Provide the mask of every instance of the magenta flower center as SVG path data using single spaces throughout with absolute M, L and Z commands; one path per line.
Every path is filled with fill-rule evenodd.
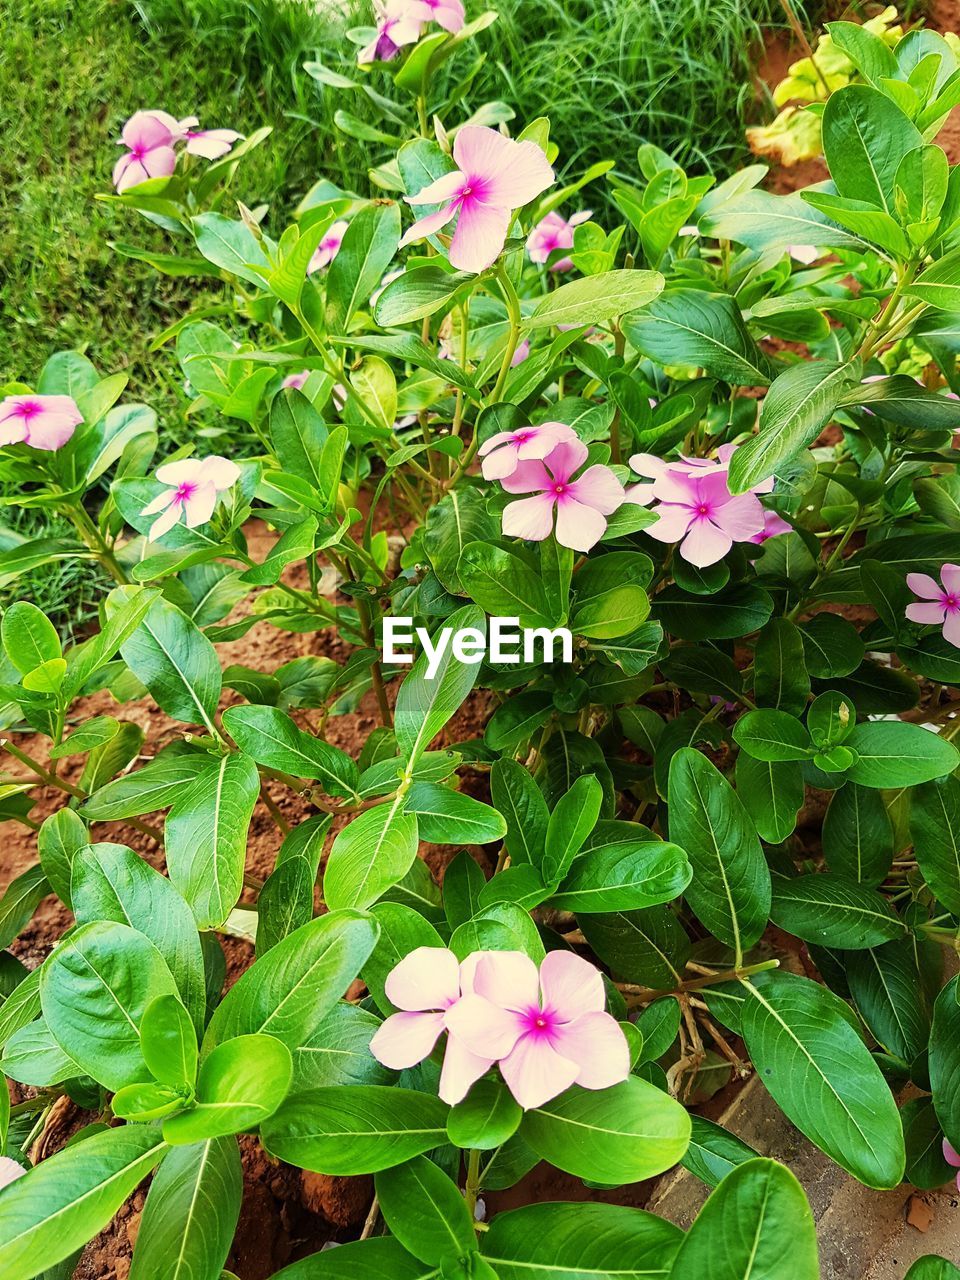
M 548 1008 L 544 1009 L 535 1006 L 526 1010 L 522 1015 L 525 1034 L 545 1039 L 549 1038 L 554 1032 L 560 1020 L 554 1011 Z
M 533 438 L 533 433 L 528 431 L 521 431 L 514 434 L 514 441 L 516 444 L 521 445 Z
M 710 507 L 706 504 L 702 503 L 695 509 L 698 516 L 708 516 L 710 513 Z
M 174 501 L 180 505 L 190 500 L 194 495 L 198 487 L 196 483 L 186 482 L 179 485 L 176 490 L 174 496 Z
M 553 492 L 557 497 L 561 497 L 567 490 L 567 486 L 562 483 L 558 483 L 553 487 Z
M 17 406 L 16 414 L 22 418 L 28 420 L 33 417 L 42 412 L 42 406 L 38 403 L 34 401 L 26 401 Z
M 945 594 L 942 598 L 941 602 L 947 612 L 952 613 L 957 612 L 960 608 L 960 601 L 956 595 L 952 594 Z

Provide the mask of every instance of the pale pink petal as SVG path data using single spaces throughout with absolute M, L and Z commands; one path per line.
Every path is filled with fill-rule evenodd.
M 140 162 L 143 169 L 149 178 L 169 177 L 174 173 L 176 166 L 176 154 L 172 147 L 157 147 L 142 154 Z
M 235 142 L 244 135 L 228 128 L 189 132 L 185 150 L 189 153 L 211 160 L 216 160 L 228 154 Z
M 750 492 L 734 497 L 714 507 L 711 512 L 711 520 L 735 541 L 745 541 L 763 530 L 764 524 L 764 511 L 758 499 Z
M 122 193 L 148 180 L 151 176 L 138 158 L 131 153 L 127 153 L 119 159 L 114 167 L 113 176 L 113 182 L 118 192 Z
M 527 1034 L 520 1038 L 510 1055 L 500 1062 L 500 1071 L 515 1100 L 526 1110 L 538 1107 L 563 1092 L 575 1082 L 580 1071 L 578 1064 L 560 1055 L 550 1044 L 545 1036 Z
M 11 416 L 0 421 L 0 445 L 10 445 L 26 441 L 27 430 L 24 418 Z
M 610 1087 L 627 1079 L 630 1073 L 630 1050 L 623 1031 L 613 1017 L 603 1011 L 589 1013 L 555 1029 L 551 1038 L 552 1045 L 563 1058 L 574 1062 L 580 1068 L 574 1082 L 584 1088 L 597 1090 Z
M 944 619 L 942 636 L 953 646 L 960 648 L 960 612 L 953 611 L 947 613 Z
M 412 951 L 400 961 L 387 977 L 385 983 L 386 997 L 399 1009 L 409 1011 L 444 1009 L 460 996 L 459 963 L 454 953 L 445 948 L 421 946 Z
M 560 950 L 555 950 L 548 953 L 540 967 L 540 980 L 544 1009 L 553 1011 L 565 1022 L 570 1022 L 590 1013 L 602 1012 L 605 1007 L 605 991 L 602 976 L 596 967 L 573 953 Z
M 946 592 L 953 595 L 960 595 L 960 566 L 953 564 L 944 564 L 941 568 L 941 579 Z
M 154 541 L 161 537 L 178 523 L 182 508 L 182 503 L 175 496 L 171 496 L 169 504 L 164 511 L 148 530 L 148 540 Z
M 517 346 L 511 359 L 510 367 L 515 368 L 524 362 L 530 355 L 530 339 L 524 338 Z
M 708 519 L 700 518 L 694 520 L 686 537 L 680 545 L 680 555 L 690 563 L 701 568 L 717 562 L 730 550 L 733 541 L 730 535 L 720 529 Z
M 562 545 L 577 551 L 587 552 L 600 540 L 607 528 L 606 517 L 593 507 L 581 503 L 565 494 L 557 503 L 557 516 L 556 533 L 557 541 Z
M 461 962 L 459 972 L 460 990 L 463 996 L 474 993 L 474 983 L 477 966 L 482 957 L 483 952 L 473 952 Z
M 638 474 L 651 479 L 657 479 L 664 473 L 670 464 L 656 456 L 651 454 L 638 453 L 630 457 L 629 462 L 630 468 Z
M 667 503 L 677 503 L 694 507 L 701 504 L 702 497 L 697 476 L 681 468 L 670 467 L 654 480 L 653 489 L 654 495 L 661 501 Z
M 8 1157 L 0 1157 L 0 1189 L 7 1186 L 26 1174 L 27 1170 L 17 1162 Z
M 546 470 L 542 461 L 532 459 L 525 461 L 520 461 L 510 475 L 502 480 L 502 484 L 505 491 L 513 494 L 528 493 L 549 489 L 553 487 L 553 478 Z
M 369 1047 L 374 1056 L 384 1065 L 395 1070 L 406 1069 L 420 1062 L 430 1055 L 444 1027 L 443 1013 L 421 1012 L 399 1012 L 388 1017 L 373 1036 Z
M 790 257 L 804 265 L 810 265 L 820 257 L 820 252 L 815 246 L 799 244 L 797 245 L 787 245 L 787 252 Z
M 515 537 L 533 541 L 542 541 L 551 535 L 553 527 L 553 511 L 555 499 L 549 494 L 537 494 L 537 495 L 509 503 L 504 509 L 502 517 L 502 533 L 508 537 Z
M 569 225 L 574 227 L 588 221 L 593 215 L 592 210 L 583 210 L 574 214 L 568 219 Z
M 138 150 L 145 151 L 161 147 L 168 147 L 173 141 L 181 136 L 179 122 L 166 112 L 147 110 L 140 110 L 130 117 L 123 127 L 121 134 L 123 144 L 133 151 Z
M 575 481 L 569 487 L 568 492 L 579 502 L 590 506 L 606 515 L 612 514 L 623 502 L 626 492 L 613 472 L 606 466 L 598 464 L 590 467 Z
M 669 504 L 662 504 L 656 508 L 655 513 L 658 517 L 658 521 L 643 531 L 655 539 L 667 543 L 677 543 L 687 532 L 694 518 L 692 509 L 688 506 Z
M 442 204 L 454 200 L 460 196 L 466 184 L 466 180 L 463 173 L 458 170 L 454 170 L 433 181 L 414 195 L 409 195 L 405 197 L 406 202 L 411 205 L 430 204 Z
M 483 458 L 481 469 L 483 477 L 488 480 L 502 480 L 511 475 L 516 471 L 518 463 L 518 455 L 517 450 L 514 446 L 507 444 Z
M 488 1071 L 494 1065 L 494 1060 L 474 1053 L 453 1034 L 448 1034 L 438 1089 L 440 1099 L 449 1105 L 455 1105 L 463 1100 L 473 1083 Z
M 553 183 L 555 175 L 543 151 L 532 141 L 517 142 L 506 138 L 494 129 L 481 126 L 466 126 L 458 131 L 454 143 L 453 154 L 458 167 L 472 179 L 483 179 L 483 199 L 488 203 L 510 209 L 517 209 L 527 204 Z
M 960 1168 L 960 1156 L 947 1139 L 944 1137 L 942 1145 L 943 1155 L 946 1162 L 951 1166 L 956 1168 Z
M 141 510 L 141 515 L 146 516 L 153 515 L 165 510 L 173 502 L 177 501 L 176 491 L 167 489 L 162 492 L 149 503 Z
M 27 425 L 27 443 L 33 448 L 44 451 L 53 451 L 61 447 L 73 436 L 79 419 L 75 411 L 46 410 L 32 419 Z
M 502 431 L 496 433 L 484 442 L 477 451 L 482 458 L 501 445 L 513 441 L 516 433 L 507 431 Z
M 930 602 L 928 603 L 912 603 L 906 606 L 905 613 L 907 619 L 922 625 L 938 625 L 943 622 L 946 615 L 946 609 L 944 605 Z
M 454 201 L 443 206 L 437 211 L 414 222 L 401 239 L 398 246 L 402 248 L 414 242 L 425 238 L 441 230 L 453 217 L 457 210 L 457 205 Z
M 932 600 L 939 600 L 944 593 L 942 587 L 929 575 L 922 573 L 909 573 L 906 577 L 907 586 L 914 594 L 923 599 Z
M 156 479 L 162 483 L 176 487 L 181 485 L 202 483 L 204 479 L 203 472 L 203 460 L 196 458 L 186 458 L 173 462 L 165 463 L 158 467 L 155 473 Z
M 640 506 L 648 506 L 655 498 L 653 485 L 638 484 L 629 487 L 625 489 L 624 502 Z
M 202 474 L 204 482 L 212 483 L 217 491 L 222 491 L 231 487 L 239 478 L 241 473 L 239 467 L 235 462 L 218 455 L 212 455 L 202 460 Z
M 537 966 L 529 956 L 519 951 L 489 951 L 482 953 L 475 972 L 474 988 L 477 993 L 507 1009 L 521 1010 L 539 1006 L 539 976 Z
M 445 1012 L 445 1025 L 450 1035 L 458 1040 L 472 1053 L 498 1060 L 510 1053 L 525 1028 L 523 1016 L 514 1010 L 501 1007 L 499 1002 L 511 993 L 503 992 L 490 998 L 474 993 L 465 995 Z M 482 960 L 475 978 L 476 983 L 483 966 Z
M 497 205 L 484 204 L 477 200 L 468 198 L 461 203 L 459 217 L 450 247 L 449 258 L 451 265 L 460 270 L 477 273 L 483 271 L 494 262 L 504 247 L 511 219 L 511 209 Z
M 577 438 L 563 440 L 553 448 L 545 460 L 551 474 L 558 483 L 566 484 L 575 471 L 585 462 L 588 456 L 588 447 Z
M 547 422 L 528 429 L 532 434 L 518 446 L 518 456 L 521 460 L 534 459 L 543 459 L 549 456 L 557 445 L 566 442 L 578 441 L 576 434 L 568 425 L 556 422 Z
M 462 0 L 427 0 L 427 8 L 432 9 L 432 17 L 439 25 L 452 34 L 459 32 L 463 28 L 465 17 L 464 6 Z
M 188 496 L 184 497 L 182 503 L 185 515 L 185 522 L 188 527 L 193 528 L 198 527 L 208 522 L 212 516 L 217 502 L 217 489 L 210 483 L 204 483 Z

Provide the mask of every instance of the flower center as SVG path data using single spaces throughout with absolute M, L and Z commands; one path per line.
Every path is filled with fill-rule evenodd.
M 696 509 L 697 514 L 701 516 L 705 516 L 709 515 L 710 509 L 707 504 L 700 504 Z
M 535 1006 L 528 1009 L 524 1016 L 526 1034 L 532 1035 L 541 1038 L 547 1038 L 553 1033 L 557 1019 L 551 1009 L 543 1009 Z
M 196 491 L 197 485 L 193 483 L 186 482 L 179 485 L 176 490 L 174 497 L 174 501 L 181 504 L 192 498 Z
M 514 442 L 519 445 L 528 442 L 532 437 L 532 433 L 527 431 L 521 431 L 514 434 Z
M 947 612 L 957 612 L 960 607 L 960 601 L 955 594 L 949 594 L 944 596 L 942 602 Z
M 33 417 L 42 412 L 42 407 L 39 403 L 32 401 L 26 401 L 19 404 L 17 412 L 18 416 L 28 420 Z
M 567 491 L 567 486 L 562 483 L 558 483 L 553 488 L 553 493 L 558 497 L 562 496 Z

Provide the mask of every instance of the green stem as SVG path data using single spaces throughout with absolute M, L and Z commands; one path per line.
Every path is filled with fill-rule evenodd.
M 131 581 L 82 505 L 78 503 L 63 506 L 61 510 L 73 524 L 80 538 L 105 570 L 119 585 L 128 585 Z
M 466 1181 L 464 1195 L 472 1223 L 476 1222 L 475 1210 L 480 1188 L 480 1151 L 476 1149 L 471 1149 L 468 1155 Z

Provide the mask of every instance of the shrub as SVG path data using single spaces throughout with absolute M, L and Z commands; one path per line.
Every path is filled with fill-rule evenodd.
M 548 121 L 532 120 L 512 138 L 433 100 L 441 66 L 470 51 L 490 15 L 452 32 L 388 27 L 389 14 L 355 43 L 390 60 L 381 134 L 401 141 L 377 176 L 419 215 L 402 237 L 401 200 L 366 200 L 320 181 L 276 240 L 244 204 L 234 218 L 224 192 L 264 135 L 239 140 L 151 110 L 128 121 L 113 203 L 169 233 L 169 250 L 140 255 L 159 270 L 224 284 L 217 319 L 186 313 L 170 332 L 194 397 L 244 430 L 248 446 L 232 458 L 180 449 L 153 467 L 159 440 L 152 412 L 73 352 L 48 360 L 34 385 L 8 384 L 0 409 L 3 480 L 71 525 L 76 536 L 0 551 L 6 580 L 52 558 L 91 559 L 115 579 L 95 634 L 66 650 L 42 611 L 24 599 L 2 616 L 8 754 L 2 815 L 37 829 L 38 862 L 15 880 L 0 902 L 0 941 L 9 946 L 52 891 L 77 920 L 33 972 L 6 954 L 0 1025 L 5 1075 L 37 1091 L 0 1114 L 9 1184 L 0 1193 L 2 1274 L 22 1280 L 71 1258 L 153 1169 L 131 1276 L 175 1275 L 164 1241 L 176 1238 L 195 1278 L 221 1274 L 241 1205 L 237 1134 L 252 1132 L 275 1158 L 325 1175 L 373 1174 L 385 1231 L 294 1264 L 284 1276 L 504 1276 L 522 1272 L 708 1274 L 780 1277 L 786 1229 L 792 1280 L 818 1276 L 816 1236 L 804 1194 L 788 1170 L 686 1108 L 712 1080 L 752 1066 L 786 1116 L 849 1175 L 875 1189 L 946 1182 L 959 1143 L 957 978 L 945 981 L 942 952 L 957 948 L 960 884 L 957 854 L 960 563 L 955 466 L 959 182 L 933 139 L 956 99 L 960 73 L 945 41 L 907 37 L 886 57 L 866 35 L 857 55 L 865 83 L 839 89 L 824 107 L 823 141 L 834 184 L 779 198 L 760 191 L 757 166 L 716 185 L 645 144 L 630 182 L 607 173 L 622 225 L 573 214 L 603 164 L 560 188 Z M 478 1221 L 479 1192 L 512 1186 L 539 1160 L 605 1189 L 657 1175 L 680 1161 L 714 1190 L 689 1233 L 633 1208 L 541 1203 Z M 222 662 L 216 648 L 257 626 L 337 638 L 349 648 L 263 670 Z M 21 1178 L 32 1141 L 63 1093 L 95 1113 L 90 1126 Z M 148 695 L 180 730 L 160 749 L 131 717 L 89 713 L 83 695 L 106 688 L 120 706 Z M 262 883 L 246 867 L 248 827 L 259 804 L 276 820 L 277 861 Z M 221 936 L 256 915 L 256 959 L 225 995 Z M 368 696 L 380 720 L 358 750 L 345 751 L 338 716 Z M 244 530 L 254 512 L 277 536 L 255 557 Z M 30 814 L 40 786 L 66 801 L 38 825 Z M 948 1275 L 951 1265 L 928 1258 L 910 1276 Z M 124 824 L 150 857 L 109 839 Z M 441 878 L 423 843 L 449 848 Z

